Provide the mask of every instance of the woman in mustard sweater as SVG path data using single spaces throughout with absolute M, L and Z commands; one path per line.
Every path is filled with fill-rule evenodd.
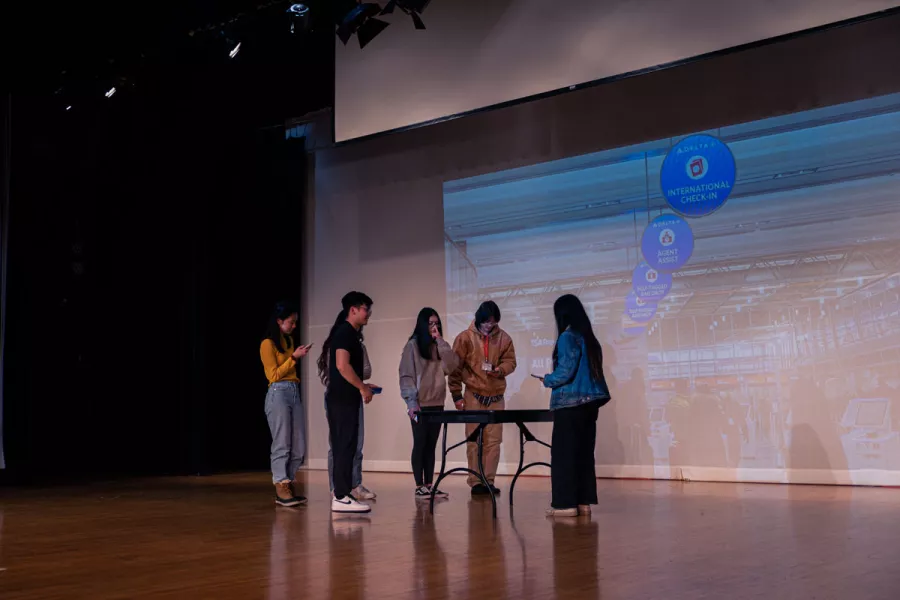
M 312 344 L 296 347 L 292 335 L 298 320 L 298 311 L 293 305 L 280 301 L 275 307 L 260 348 L 261 359 L 269 385 L 265 403 L 265 411 L 272 437 L 271 456 L 271 466 L 276 495 L 276 505 L 292 507 L 306 503 L 306 498 L 294 492 L 293 485 L 296 472 L 304 462 L 306 446 L 305 435 L 305 412 L 301 402 L 297 369 L 298 361 L 307 354 Z

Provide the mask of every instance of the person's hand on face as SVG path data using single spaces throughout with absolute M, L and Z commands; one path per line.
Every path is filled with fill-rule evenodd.
M 429 331 L 431 335 L 433 340 L 441 342 L 442 338 L 437 321 L 431 321 L 429 324 Z

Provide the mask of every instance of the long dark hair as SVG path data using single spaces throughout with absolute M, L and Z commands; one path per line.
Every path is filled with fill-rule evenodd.
M 580 300 L 575 295 L 567 294 L 557 299 L 553 308 L 558 331 L 558 335 L 562 335 L 567 329 L 582 336 L 584 340 L 592 378 L 599 383 L 605 381 L 603 373 L 603 359 L 601 347 L 593 331 L 591 322 Z M 558 363 L 558 341 L 553 353 L 553 363 L 555 369 Z
M 329 365 L 329 357 L 331 342 L 337 330 L 347 319 L 351 308 L 358 308 L 362 306 L 371 307 L 373 303 L 372 299 L 368 296 L 360 292 L 353 291 L 345 295 L 342 299 L 342 309 L 338 314 L 332 327 L 326 339 L 323 343 L 320 355 L 317 361 L 317 373 L 321 379 L 327 373 Z M 361 328 L 359 332 L 359 337 L 362 342 L 363 337 Z
M 438 331 L 443 337 L 442 324 L 439 314 L 432 308 L 426 307 L 419 312 L 415 328 L 409 339 L 411 340 L 415 339 L 419 352 L 423 359 L 428 360 L 433 360 L 432 349 L 435 343 L 431 335 L 430 330 L 429 321 L 432 316 L 437 317 L 438 321 Z
M 327 374 L 328 370 L 329 351 L 332 339 L 338 328 L 341 325 L 347 320 L 349 309 L 342 309 L 338 314 L 332 327 L 326 339 L 323 343 L 321 352 L 317 362 L 317 372 L 321 380 Z
M 282 336 L 289 339 L 292 343 L 294 338 L 289 334 L 284 334 L 277 320 L 284 320 L 295 314 L 299 313 L 298 307 L 294 303 L 282 301 L 276 304 L 269 319 L 263 338 L 271 340 L 279 353 L 284 353 L 285 350 L 282 344 Z

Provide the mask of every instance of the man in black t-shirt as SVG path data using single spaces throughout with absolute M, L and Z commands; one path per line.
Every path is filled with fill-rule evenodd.
M 371 506 L 357 501 L 351 494 L 353 459 L 357 449 L 360 402 L 369 403 L 373 397 L 372 388 L 363 381 L 364 358 L 360 330 L 367 324 L 372 313 L 372 299 L 360 292 L 349 292 L 342 300 L 342 314 L 345 318 L 334 326 L 323 350 L 329 352 L 329 376 L 326 400 L 328 406 L 327 415 L 334 462 L 332 512 L 370 512 Z

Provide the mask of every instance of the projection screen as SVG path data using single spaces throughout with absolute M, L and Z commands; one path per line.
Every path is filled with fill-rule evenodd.
M 679 478 L 694 469 L 713 469 L 717 479 L 810 482 L 873 484 L 896 482 L 900 466 L 900 205 L 900 95 L 892 95 L 445 183 L 443 190 L 449 338 L 468 327 L 474 306 L 483 298 L 499 299 L 504 307 L 502 325 L 514 338 L 521 366 L 510 379 L 509 405 L 519 408 L 546 408 L 550 395 L 530 375 L 551 372 L 551 351 L 557 335 L 551 304 L 562 293 L 576 293 L 586 305 L 603 348 L 614 401 L 602 409 L 597 454 L 599 463 L 627 467 L 618 474 Z

